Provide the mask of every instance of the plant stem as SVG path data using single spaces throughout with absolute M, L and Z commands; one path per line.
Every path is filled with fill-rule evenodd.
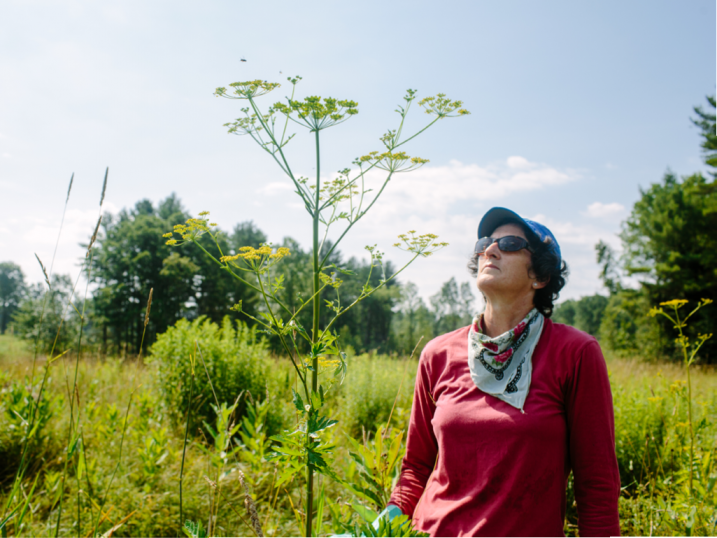
M 188 402 L 186 423 L 182 454 L 181 466 L 180 466 L 179 489 L 180 526 L 180 532 L 184 525 L 183 514 L 183 504 L 182 487 L 183 475 L 186 451 L 191 405 L 193 395 L 194 381 L 194 371 L 192 367 L 192 374 L 190 382 L 190 394 Z
M 675 308 L 675 318 L 677 321 L 676 326 L 678 329 L 680 337 L 680 344 L 682 348 L 685 367 L 686 371 L 688 388 L 688 420 L 690 437 L 689 470 L 689 483 L 690 497 L 693 497 L 693 473 L 694 451 L 694 436 L 692 410 L 691 379 L 690 370 L 690 360 L 688 354 L 687 344 L 682 329 L 685 320 L 681 320 L 676 306 Z
M 320 197 L 320 156 L 319 131 L 318 128 L 315 132 L 316 158 L 316 173 L 315 204 L 316 210 L 313 216 L 313 288 L 315 293 L 313 301 L 313 325 L 312 340 L 315 344 L 319 339 L 320 325 L 320 296 L 318 292 L 320 288 L 319 274 L 321 270 L 319 263 L 319 231 L 320 213 L 318 209 Z M 306 536 L 312 536 L 313 482 L 313 470 L 308 458 L 308 448 L 311 440 L 307 426 L 306 437 L 307 452 L 306 473 L 307 484 L 306 489 Z M 312 351 L 312 392 L 318 392 L 318 357 Z
M 687 351 L 684 349 L 686 362 L 685 363 L 687 372 L 688 392 L 688 414 L 690 434 L 690 451 L 689 474 L 689 481 L 690 495 L 692 498 L 693 492 L 693 473 L 694 451 L 694 435 L 693 426 L 692 403 L 691 377 L 690 372 L 690 364 L 688 359 L 687 361 Z

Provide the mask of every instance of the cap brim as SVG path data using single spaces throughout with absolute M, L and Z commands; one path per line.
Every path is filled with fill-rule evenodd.
M 512 223 L 518 223 L 522 224 L 528 234 L 532 235 L 529 239 L 540 241 L 537 235 L 525 221 L 525 220 L 516 213 L 508 209 L 500 207 L 494 207 L 487 212 L 482 218 L 478 228 L 478 238 L 487 237 L 496 229 L 503 224 Z

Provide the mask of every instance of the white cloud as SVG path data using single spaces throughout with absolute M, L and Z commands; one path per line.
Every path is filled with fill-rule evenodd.
M 601 218 L 621 216 L 625 210 L 625 206 L 617 202 L 604 204 L 600 202 L 594 202 L 587 207 L 587 210 L 584 215 L 595 218 Z
M 375 208 L 375 212 L 403 220 L 406 215 L 434 215 L 448 212 L 452 205 L 459 203 L 477 205 L 482 202 L 504 198 L 513 193 L 534 191 L 567 183 L 578 179 L 578 174 L 573 171 L 562 171 L 541 163 L 532 163 L 521 157 L 513 156 L 504 161 L 483 166 L 452 161 L 446 166 L 426 166 L 409 174 L 396 174 L 382 196 L 382 203 Z M 376 188 L 384 176 L 372 172 L 370 179 Z
M 512 156 L 507 159 L 507 164 L 509 168 L 514 169 L 519 169 L 530 168 L 531 166 L 528 160 L 523 157 L 519 156 Z
M 37 254 L 46 266 L 50 268 L 60 228 L 60 219 L 33 218 L 26 221 L 25 226 L 15 225 L 13 234 L 18 234 L 13 245 L 20 255 L 19 262 L 30 277 L 30 281 L 42 279 L 32 253 Z M 65 218 L 57 247 L 57 254 L 52 273 L 68 273 L 74 276 L 78 269 L 78 262 L 85 253 L 85 249 L 81 247 L 79 243 L 87 243 L 95 228 L 99 215 L 97 207 L 90 209 L 68 209 Z M 102 210 L 117 214 L 118 208 L 110 203 L 105 203 Z
M 294 187 L 291 183 L 289 179 L 285 181 L 277 182 L 272 182 L 261 188 L 256 191 L 259 194 L 270 196 L 275 196 L 289 191 L 293 191 Z

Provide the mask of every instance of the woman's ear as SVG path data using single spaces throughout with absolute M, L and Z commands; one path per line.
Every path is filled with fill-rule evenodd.
M 549 284 L 550 280 L 550 276 L 545 281 L 541 281 L 537 280 L 537 276 L 531 271 L 530 274 L 530 278 L 535 280 L 532 283 L 532 288 L 536 291 L 545 287 Z

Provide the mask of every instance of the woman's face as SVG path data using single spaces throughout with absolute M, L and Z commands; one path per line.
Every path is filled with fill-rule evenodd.
M 480 291 L 489 299 L 503 296 L 507 298 L 529 294 L 533 294 L 536 288 L 532 285 L 537 281 L 530 271 L 531 263 L 531 254 L 526 248 L 515 252 L 504 252 L 499 249 L 497 243 L 493 243 L 479 256 L 478 265 L 477 285 Z M 506 236 L 516 236 L 527 239 L 521 227 L 515 224 L 506 224 L 497 228 L 490 236 L 495 239 Z

